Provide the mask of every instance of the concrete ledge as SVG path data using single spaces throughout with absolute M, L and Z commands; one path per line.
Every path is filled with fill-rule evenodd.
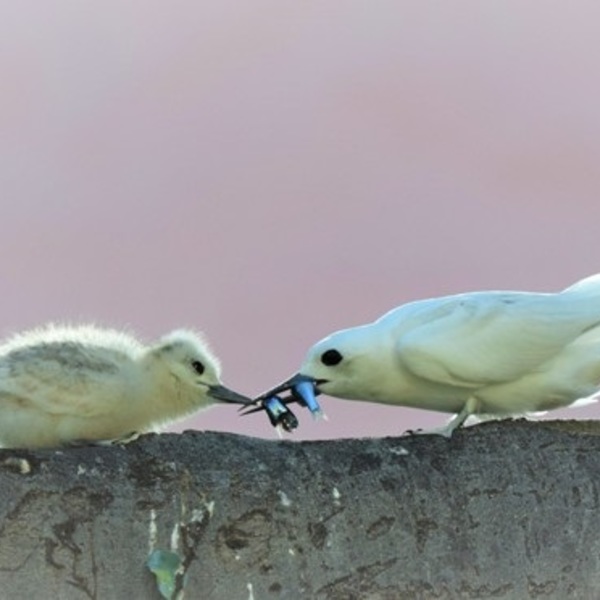
M 161 599 L 155 578 L 146 565 L 149 556 L 174 553 L 180 562 L 172 582 L 175 595 L 191 599 L 244 600 L 286 599 L 371 600 L 482 598 L 519 599 L 600 598 L 600 423 L 502 421 L 460 430 L 451 440 L 430 436 L 308 442 L 272 441 L 214 432 L 192 432 L 145 436 L 125 447 L 92 447 L 55 451 L 0 450 L 0 596 L 14 600 L 44 598 L 77 599 Z

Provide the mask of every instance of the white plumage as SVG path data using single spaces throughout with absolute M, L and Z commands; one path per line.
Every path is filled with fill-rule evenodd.
M 568 406 L 577 400 L 597 393 L 600 387 L 600 274 L 581 281 L 559 293 L 502 292 L 496 291 L 468 293 L 413 302 L 392 310 L 373 323 L 333 333 L 311 347 L 299 373 L 312 378 L 321 392 L 336 397 L 412 407 L 458 414 L 440 433 L 448 436 L 470 415 L 518 415 Z
M 49 326 L 17 335 L 0 346 L 0 445 L 7 447 L 51 447 L 125 439 L 133 435 L 153 430 L 219 401 L 245 403 L 250 400 L 220 385 L 220 364 L 202 338 L 186 330 L 174 331 L 151 346 L 145 346 L 130 335 L 118 331 L 90 326 Z

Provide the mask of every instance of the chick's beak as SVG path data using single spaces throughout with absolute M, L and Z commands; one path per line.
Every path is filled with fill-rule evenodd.
M 222 385 L 213 385 L 209 386 L 207 394 L 211 397 L 219 401 L 227 403 L 232 403 L 245 405 L 250 404 L 254 401 L 250 398 L 240 394 Z

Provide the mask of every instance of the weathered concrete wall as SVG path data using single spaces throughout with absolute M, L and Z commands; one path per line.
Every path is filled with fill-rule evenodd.
M 450 440 L 432 436 L 296 443 L 269 441 L 226 434 L 193 432 L 145 437 L 125 447 L 83 448 L 60 451 L 0 451 L 0 595 L 2 599 L 160 599 L 156 581 L 144 563 L 154 550 L 174 550 L 181 558 L 187 576 L 176 578 L 187 599 L 249 600 L 284 599 L 370 600 L 482 598 L 600 599 L 600 435 L 563 424 L 505 422 L 491 423 L 460 431 Z

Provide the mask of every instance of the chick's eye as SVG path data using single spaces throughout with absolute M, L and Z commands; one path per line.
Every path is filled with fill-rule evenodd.
M 193 360 L 191 364 L 192 367 L 196 373 L 196 374 L 201 375 L 204 373 L 205 369 L 203 363 L 197 360 Z
M 343 359 L 342 354 L 338 351 L 334 349 L 331 349 L 324 352 L 321 356 L 321 361 L 324 365 L 329 366 L 334 366 L 340 363 Z

